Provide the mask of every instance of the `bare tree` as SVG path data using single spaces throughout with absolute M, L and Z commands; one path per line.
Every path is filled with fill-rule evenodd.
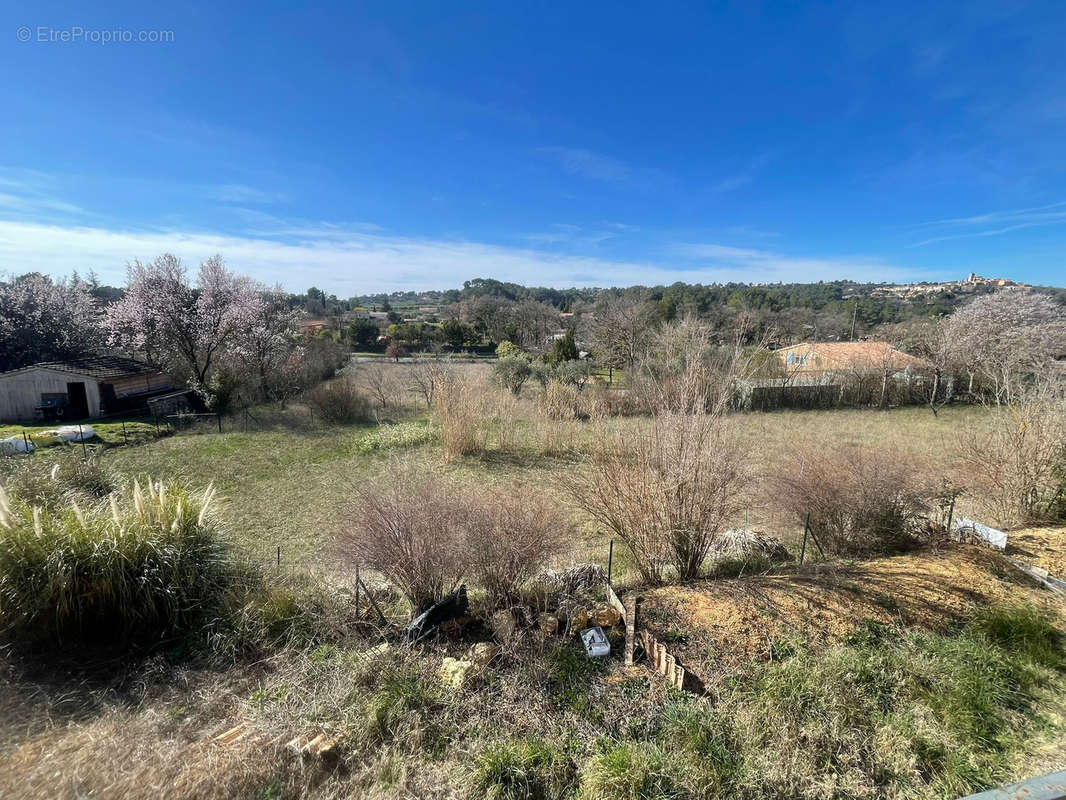
M 440 373 L 446 368 L 438 359 L 430 360 L 420 359 L 407 368 L 404 375 L 406 387 L 408 391 L 422 398 L 428 408 L 432 407 L 435 393 L 435 388 L 439 380 Z
M 597 305 L 593 313 L 587 317 L 587 334 L 599 361 L 611 370 L 610 379 L 613 383 L 613 368 L 626 368 L 631 371 L 650 340 L 652 329 L 652 314 L 645 304 L 632 302 L 619 298 L 609 298 Z
M 396 390 L 396 382 L 392 368 L 384 364 L 372 362 L 361 366 L 357 374 L 361 384 L 376 404 L 380 404 L 382 410 L 386 409 L 390 401 L 394 398 Z

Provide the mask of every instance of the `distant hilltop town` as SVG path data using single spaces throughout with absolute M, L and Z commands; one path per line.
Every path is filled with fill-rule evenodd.
M 923 283 L 881 286 L 873 288 L 870 292 L 871 296 L 878 297 L 897 297 L 905 299 L 934 294 L 964 294 L 1000 288 L 1014 288 L 1026 290 L 1031 289 L 1031 285 L 1017 282 L 1003 278 L 986 278 L 971 272 L 966 281 L 955 281 L 936 283 Z

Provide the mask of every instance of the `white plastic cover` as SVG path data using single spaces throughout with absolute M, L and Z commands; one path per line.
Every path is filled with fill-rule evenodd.
M 95 433 L 92 427 L 88 425 L 67 425 L 48 433 L 52 433 L 64 441 L 73 442 L 79 442 L 93 438 Z
M 1007 533 L 964 517 L 956 517 L 955 522 L 955 529 L 964 537 L 982 543 L 987 544 L 997 549 L 1004 550 L 1007 544 Z
M 0 439 L 0 453 L 6 455 L 33 452 L 34 446 L 32 442 L 29 442 L 21 436 L 13 436 L 4 439 Z

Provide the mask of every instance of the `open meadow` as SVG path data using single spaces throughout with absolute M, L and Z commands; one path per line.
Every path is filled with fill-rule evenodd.
M 495 387 L 484 364 L 456 367 L 440 380 L 431 404 L 410 389 L 413 364 L 385 365 L 390 393 L 357 423 L 333 423 L 309 400 L 252 410 L 214 419 L 131 445 L 107 436 L 87 462 L 76 445 L 48 447 L 6 462 L 10 493 L 36 491 L 48 503 L 50 482 L 65 482 L 71 497 L 159 481 L 188 491 L 175 509 L 168 489 L 135 489 L 135 521 L 146 503 L 193 515 L 214 525 L 244 577 L 224 594 L 225 617 L 203 619 L 200 632 L 116 658 L 105 649 L 70 650 L 72 632 L 56 632 L 63 646 L 46 661 L 8 647 L 0 687 L 0 795 L 54 797 L 584 797 L 951 797 L 1066 764 L 1061 742 L 1066 684 L 1061 601 L 995 551 L 942 539 L 874 552 L 849 551 L 823 528 L 822 540 L 804 542 L 804 514 L 780 474 L 801 453 L 839 451 L 875 459 L 875 481 L 898 480 L 895 464 L 924 486 L 965 486 L 964 443 L 993 429 L 1006 410 L 951 404 L 934 413 L 921 407 L 725 414 L 726 434 L 703 468 L 739 452 L 748 478 L 719 526 L 774 545 L 714 552 L 686 579 L 650 580 L 640 552 L 583 509 L 583 487 L 618 441 L 657 447 L 658 417 L 562 412 L 547 402 L 551 392 L 529 384 L 518 394 Z M 486 521 L 455 573 L 469 584 L 470 611 L 436 635 L 409 646 L 399 632 L 411 615 L 409 584 L 368 548 L 352 551 L 360 530 L 426 532 L 429 550 L 447 550 L 472 517 L 456 516 L 455 497 L 468 503 L 490 498 L 532 532 L 535 559 L 501 601 L 479 565 L 516 531 L 507 515 Z M 670 686 L 638 646 L 636 664 L 623 663 L 624 632 L 612 615 L 601 579 L 567 584 L 589 564 L 611 570 L 611 583 L 623 598 L 641 597 L 639 621 L 687 669 L 684 690 Z M 1066 557 L 1066 532 L 1053 526 L 1022 533 L 1006 554 L 1055 571 Z M 587 658 L 574 636 L 583 619 L 603 619 L 614 653 L 606 660 Z M 951 491 L 951 513 L 989 518 L 981 494 Z M 382 376 L 359 364 L 343 379 L 370 393 Z M 184 592 L 229 574 L 197 573 Z M 382 526 L 367 515 L 367 501 L 389 511 Z M 921 519 L 938 520 L 945 510 L 929 500 Z M 593 398 L 591 385 L 566 398 Z

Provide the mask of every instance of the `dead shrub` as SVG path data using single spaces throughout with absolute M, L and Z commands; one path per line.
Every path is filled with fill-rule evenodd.
M 467 538 L 472 578 L 487 592 L 492 607 L 504 607 L 518 602 L 518 590 L 524 583 L 544 569 L 553 557 L 561 551 L 573 535 L 572 525 L 559 511 L 555 505 L 540 497 L 494 490 L 471 494 L 468 498 L 470 527 Z
M 770 481 L 769 506 L 802 522 L 809 513 L 811 527 L 823 547 L 837 555 L 856 555 L 896 552 L 918 544 L 928 536 L 928 517 L 937 504 L 939 490 L 923 477 L 921 466 L 889 452 L 819 441 L 801 443 L 794 446 Z
M 626 543 L 643 578 L 651 583 L 662 583 L 667 568 L 672 565 L 681 581 L 696 577 L 717 536 L 725 529 L 727 520 L 742 508 L 750 477 L 746 455 L 731 426 L 721 415 L 666 413 L 658 415 L 649 427 L 629 436 L 605 436 L 587 469 L 566 479 L 564 485 L 573 503 L 595 521 Z
M 454 459 L 479 452 L 482 448 L 483 440 L 481 429 L 481 403 L 482 393 L 473 380 L 454 371 L 444 371 L 437 376 L 433 396 L 433 417 L 440 430 L 442 448 L 447 458 Z
M 350 378 L 344 377 L 319 384 L 310 392 L 309 403 L 316 413 L 327 422 L 338 424 L 352 424 L 372 420 L 371 403 Z
M 346 562 L 368 566 L 381 572 L 401 590 L 416 614 L 427 609 L 468 577 L 486 590 L 493 605 L 513 602 L 521 585 L 544 567 L 566 542 L 571 528 L 558 512 L 537 496 L 493 490 L 475 490 L 448 479 L 416 471 L 406 463 L 395 462 L 387 468 L 380 483 L 357 488 L 354 500 L 343 511 L 345 526 L 338 536 L 338 553 Z
M 346 525 L 338 537 L 339 556 L 352 564 L 366 565 L 379 571 L 397 586 L 417 613 L 429 607 L 458 586 L 466 569 L 464 549 L 466 522 L 463 505 L 449 484 L 418 473 L 405 463 L 394 462 L 386 469 L 378 483 L 356 487 L 353 500 L 341 513 Z
M 1059 516 L 1066 491 L 1066 402 L 1050 388 L 1032 391 L 1020 401 L 990 411 L 990 423 L 986 428 L 972 431 L 963 436 L 959 445 L 960 465 L 996 524 L 1009 527 L 1046 520 Z
M 547 419 L 558 421 L 572 420 L 587 417 L 587 412 L 583 407 L 581 391 L 578 386 L 564 383 L 556 379 L 550 379 L 538 399 L 538 408 Z

